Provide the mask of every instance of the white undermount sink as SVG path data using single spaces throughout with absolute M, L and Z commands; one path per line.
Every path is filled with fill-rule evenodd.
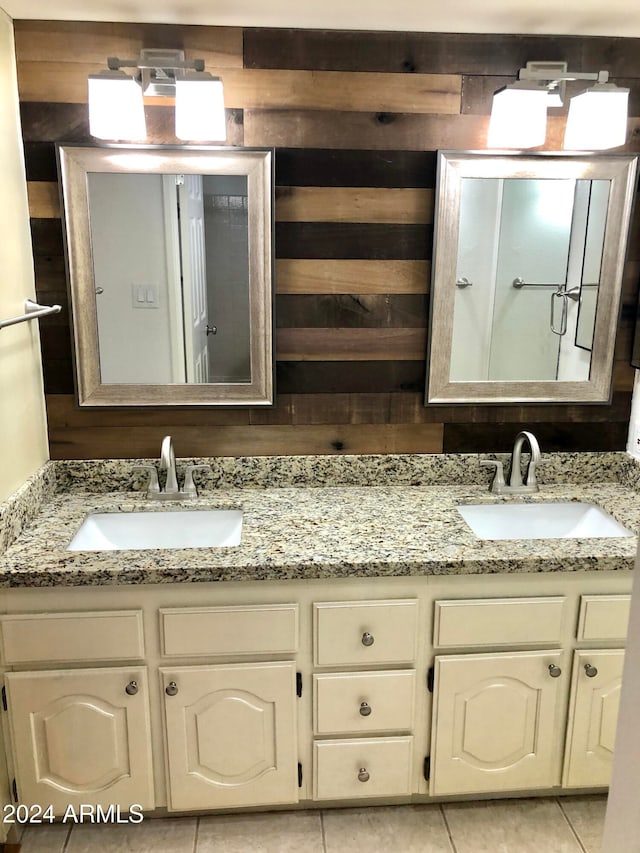
M 635 535 L 607 513 L 594 504 L 577 502 L 543 502 L 526 504 L 491 504 L 461 505 L 456 508 L 478 538 L 498 540 L 568 538 L 628 537 Z
M 169 511 L 94 513 L 87 516 L 67 547 L 71 551 L 141 550 L 154 549 L 207 548 L 240 545 L 243 515 L 242 510 L 178 510 Z

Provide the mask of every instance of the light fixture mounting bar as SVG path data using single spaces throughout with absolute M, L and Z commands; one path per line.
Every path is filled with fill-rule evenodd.
M 118 70 L 124 68 L 179 70 L 192 70 L 203 73 L 205 65 L 203 58 L 186 61 L 182 50 L 145 49 L 141 50 L 139 59 L 122 59 L 112 56 L 107 58 L 107 65 L 110 70 Z
M 527 62 L 526 67 L 519 69 L 518 80 L 543 81 L 551 82 L 556 81 L 591 80 L 603 83 L 608 82 L 609 76 L 609 72 L 605 70 L 601 70 L 597 72 L 571 72 L 567 70 L 567 63 L 563 62 Z

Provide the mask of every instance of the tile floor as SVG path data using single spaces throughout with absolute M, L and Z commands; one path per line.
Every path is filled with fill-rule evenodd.
M 22 834 L 22 853 L 255 853 L 431 853 L 600 853 L 600 841 L 606 805 L 606 796 L 582 796 L 562 799 L 550 798 L 473 802 L 449 804 L 211 816 L 147 820 L 140 824 L 53 826 L 27 827 Z

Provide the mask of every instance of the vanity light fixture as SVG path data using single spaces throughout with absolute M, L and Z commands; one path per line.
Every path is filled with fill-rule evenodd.
M 609 71 L 569 72 L 565 62 L 529 62 L 518 72 L 518 81 L 503 88 L 494 94 L 487 147 L 518 148 L 523 149 L 543 145 L 546 133 L 547 109 L 562 106 L 566 81 L 584 80 L 594 81 L 594 85 L 572 98 L 570 102 L 563 148 L 574 150 L 600 150 L 623 145 L 626 139 L 628 90 L 609 83 Z
M 177 138 L 187 141 L 223 141 L 227 138 L 222 81 L 204 70 L 204 60 L 185 61 L 183 50 L 144 49 L 137 60 L 108 57 L 108 70 L 89 76 L 88 89 L 90 134 L 98 138 L 129 141 L 145 140 L 146 134 L 143 97 L 175 98 L 175 133 Z M 138 69 L 133 76 L 122 72 L 122 68 Z

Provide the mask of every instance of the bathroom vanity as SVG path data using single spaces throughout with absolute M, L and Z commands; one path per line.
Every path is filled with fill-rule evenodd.
M 131 463 L 56 463 L 57 489 L 0 559 L 0 637 L 6 706 L 3 721 L 7 758 L 16 801 L 60 810 L 87 802 L 179 811 L 424 801 L 448 797 L 583 791 L 607 787 L 614 740 L 636 537 L 494 541 L 477 539 L 456 508 L 460 504 L 513 502 L 516 498 L 491 495 L 477 456 L 459 457 L 353 457 L 283 460 L 215 460 L 202 494 L 188 507 L 243 510 L 242 540 L 238 547 L 70 552 L 65 549 L 84 517 L 91 512 L 166 511 L 167 507 L 123 488 L 131 482 Z M 585 501 L 597 504 L 634 532 L 640 524 L 635 465 L 623 454 L 548 454 L 539 474 L 546 480 L 532 502 Z

